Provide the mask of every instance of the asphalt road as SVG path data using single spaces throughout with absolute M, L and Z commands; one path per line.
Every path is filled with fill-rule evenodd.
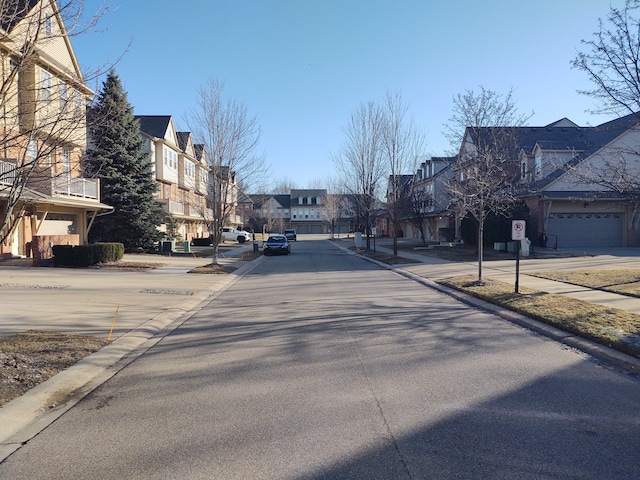
M 178 328 L 0 464 L 0 478 L 27 479 L 357 479 L 640 479 L 640 381 L 599 365 L 585 355 L 453 299 L 336 248 L 326 241 L 294 242 L 291 256 L 269 257 L 255 269 L 193 315 Z

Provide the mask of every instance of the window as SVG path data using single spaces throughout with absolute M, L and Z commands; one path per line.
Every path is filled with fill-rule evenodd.
M 542 174 L 542 159 L 540 155 L 537 155 L 535 158 L 535 175 L 536 177 L 540 177 Z
M 60 109 L 64 109 L 68 101 L 68 88 L 66 83 L 62 81 L 60 81 L 58 86 L 59 88 L 59 93 Z
M 62 172 L 63 178 L 67 181 L 69 181 L 71 177 L 71 165 L 70 150 L 64 149 L 61 154 L 61 160 Z
M 41 92 L 41 99 L 44 101 L 49 101 L 51 97 L 51 93 L 52 81 L 51 74 L 47 71 L 41 68 L 41 83 L 42 87 Z
M 73 94 L 74 108 L 75 115 L 82 115 L 82 110 L 83 96 L 80 91 L 76 90 L 73 90 Z
M 45 19 L 45 36 L 47 37 L 51 37 L 52 35 L 52 20 L 50 15 L 47 15 Z
M 191 178 L 195 178 L 195 164 L 189 160 L 185 160 L 184 165 L 185 174 L 186 176 Z
M 37 146 L 37 142 L 34 140 L 30 140 L 28 145 L 27 152 L 27 161 L 31 163 L 36 161 L 38 152 Z
M 174 169 L 177 169 L 177 153 L 170 149 L 166 147 L 163 147 L 163 161 L 164 165 Z
M 521 166 L 521 178 L 524 179 L 525 179 L 526 175 L 526 161 L 522 161 Z

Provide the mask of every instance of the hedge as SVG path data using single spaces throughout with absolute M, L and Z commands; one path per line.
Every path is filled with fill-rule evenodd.
M 95 244 L 74 246 L 68 245 L 54 245 L 52 248 L 55 266 L 64 266 L 85 267 L 99 263 L 107 263 L 117 261 L 123 258 L 124 252 L 124 245 L 121 243 L 97 243 Z

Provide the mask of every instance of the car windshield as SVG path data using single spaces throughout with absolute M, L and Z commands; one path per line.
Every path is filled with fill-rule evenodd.
M 269 243 L 284 243 L 286 242 L 286 238 L 283 236 L 270 236 L 268 240 Z

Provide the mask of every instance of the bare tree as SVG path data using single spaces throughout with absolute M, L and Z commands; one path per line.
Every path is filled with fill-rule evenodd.
M 217 263 L 217 251 L 222 238 L 222 230 L 235 212 L 239 187 L 249 192 L 253 186 L 264 180 L 269 170 L 263 156 L 256 153 L 262 131 L 255 116 L 250 116 L 245 106 L 237 101 L 223 96 L 224 82 L 213 79 L 198 91 L 196 100 L 197 106 L 185 119 L 188 126 L 197 142 L 204 145 L 210 170 L 210 180 L 207 201 L 208 207 L 206 220 L 210 223 L 213 249 L 212 263 Z
M 606 113 L 618 115 L 634 115 L 636 124 L 640 119 L 640 2 L 636 0 L 626 0 L 623 8 L 611 7 L 606 20 L 598 19 L 598 29 L 591 40 L 582 40 L 585 51 L 579 52 L 572 62 L 572 66 L 584 72 L 594 85 L 594 89 L 579 92 L 598 100 L 600 106 L 596 113 Z M 598 164 L 583 165 L 579 164 L 571 170 L 577 183 L 600 186 L 628 199 L 634 213 L 631 220 L 636 226 L 640 219 L 640 147 L 636 144 L 625 142 L 615 151 L 609 151 L 607 156 L 601 156 Z
M 86 101 L 92 94 L 77 64 L 73 61 L 55 73 L 38 60 L 51 57 L 53 51 L 63 42 L 68 42 L 72 37 L 83 34 L 95 27 L 108 8 L 107 2 L 93 15 L 86 19 L 83 10 L 84 0 L 69 0 L 57 2 L 43 1 L 5 0 L 0 3 L 0 32 L 2 47 L 1 51 L 0 106 L 1 115 L 0 138 L 1 157 L 0 164 L 0 242 L 6 241 L 13 233 L 29 205 L 40 194 L 49 194 L 62 188 L 71 188 L 77 183 L 72 180 L 81 174 L 80 158 L 86 145 Z
M 453 166 L 455 173 L 455 177 L 446 184 L 457 212 L 471 215 L 478 221 L 478 284 L 483 282 L 482 263 L 483 259 L 484 226 L 487 215 L 492 212 L 501 215 L 508 215 L 516 200 L 512 191 L 512 186 L 518 175 L 518 128 L 525 124 L 529 117 L 518 113 L 513 96 L 513 88 L 505 96 L 480 86 L 480 92 L 467 91 L 454 97 L 453 115 L 445 126 L 445 133 L 453 145 L 459 145 L 459 153 Z
M 275 181 L 271 190 L 275 194 L 290 194 L 291 190 L 298 188 L 296 183 L 288 177 L 284 177 L 276 181 Z
M 323 201 L 326 208 L 327 218 L 330 224 L 331 238 L 335 237 L 336 227 L 338 230 L 338 237 L 339 235 L 339 225 L 337 225 L 344 212 L 344 197 L 341 191 L 341 187 L 339 179 L 335 178 L 330 178 L 325 182 L 328 187 L 328 191 Z
M 342 189 L 348 196 L 353 208 L 362 219 L 366 237 L 366 248 L 370 249 L 370 236 L 373 216 L 375 212 L 377 196 L 385 173 L 381 152 L 382 131 L 384 123 L 384 115 L 381 108 L 373 102 L 369 101 L 361 104 L 351 115 L 345 130 L 346 138 L 339 152 L 332 157 L 342 184 Z
M 418 229 L 423 244 L 426 244 L 426 239 L 425 224 L 429 210 L 429 207 L 433 205 L 434 201 L 433 195 L 423 188 L 414 185 L 411 191 L 408 208 L 408 221 Z
M 606 20 L 598 19 L 599 27 L 592 40 L 583 40 L 582 44 L 586 50 L 578 53 L 571 63 L 573 67 L 586 73 L 595 86 L 590 90 L 579 91 L 599 101 L 601 107 L 595 112 L 622 115 L 640 113 L 640 37 L 640 20 L 635 16 L 640 6 L 639 0 L 626 0 L 623 9 L 611 7 Z
M 413 176 L 418 164 L 418 160 L 423 153 L 425 137 L 414 125 L 413 120 L 407 118 L 409 105 L 402 98 L 400 94 L 387 91 L 384 107 L 384 121 L 381 138 L 381 151 L 389 173 L 387 188 L 387 208 L 391 224 L 393 241 L 393 255 L 397 258 L 397 240 L 400 223 L 409 216 L 411 194 L 413 187 Z

